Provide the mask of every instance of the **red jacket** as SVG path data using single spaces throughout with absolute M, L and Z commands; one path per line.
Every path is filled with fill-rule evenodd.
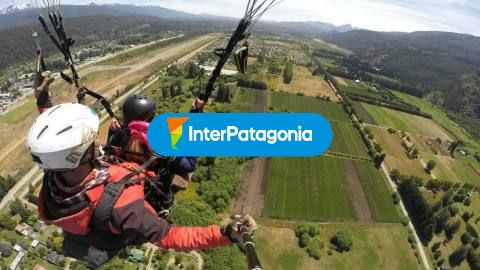
M 213 225 L 206 227 L 177 227 L 158 217 L 155 211 L 144 197 L 144 182 L 140 181 L 134 185 L 126 186 L 114 206 L 109 226 L 111 235 L 126 237 L 128 244 L 139 244 L 150 242 L 164 249 L 187 250 L 211 248 L 230 244 L 229 239 L 221 234 L 219 226 Z M 84 199 L 66 203 L 58 198 L 67 198 L 73 195 L 58 190 L 59 180 L 55 180 L 55 174 L 46 172 L 38 204 L 40 218 L 48 224 L 53 224 L 62 228 L 65 232 L 78 238 L 89 239 L 96 233 L 91 227 L 93 212 L 104 190 L 104 183 L 86 190 Z M 118 165 L 112 165 L 102 170 L 108 182 L 117 182 L 139 166 L 133 163 L 125 163 Z M 133 180 L 146 176 L 150 173 L 141 173 L 131 179 Z M 89 177 L 93 179 L 102 174 L 98 173 Z

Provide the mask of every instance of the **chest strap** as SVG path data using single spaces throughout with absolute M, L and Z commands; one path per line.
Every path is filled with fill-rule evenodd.
M 126 186 L 133 185 L 145 179 L 145 177 L 137 178 L 133 181 L 130 179 L 145 170 L 150 164 L 158 158 L 152 157 L 134 171 L 123 177 L 120 181 L 116 182 L 109 182 L 105 185 L 104 190 L 94 211 L 92 218 L 91 225 L 94 230 L 106 231 L 110 232 L 110 225 L 112 218 L 113 209 L 115 204 L 119 198 Z

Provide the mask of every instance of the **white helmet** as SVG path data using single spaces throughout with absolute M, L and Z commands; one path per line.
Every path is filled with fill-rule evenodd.
M 99 118 L 95 111 L 84 105 L 68 103 L 55 106 L 42 113 L 33 124 L 28 134 L 26 146 L 31 153 L 34 160 L 41 168 L 48 170 L 69 170 L 77 168 L 84 154 L 95 140 L 99 129 Z

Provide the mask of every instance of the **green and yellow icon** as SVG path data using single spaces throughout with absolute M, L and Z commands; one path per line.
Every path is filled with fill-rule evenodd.
M 171 139 L 171 146 L 173 150 L 177 150 L 176 145 L 182 136 L 182 130 L 183 124 L 190 118 L 188 117 L 175 117 L 173 118 L 167 118 L 168 127 Z

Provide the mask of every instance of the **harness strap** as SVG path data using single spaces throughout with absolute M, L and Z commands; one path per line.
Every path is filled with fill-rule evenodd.
M 106 184 L 104 190 L 94 211 L 91 222 L 93 229 L 103 231 L 110 231 L 109 225 L 112 218 L 113 209 L 116 202 L 119 198 L 125 187 L 126 186 L 133 185 L 145 179 L 145 177 L 138 178 L 133 181 L 130 179 L 146 169 L 150 164 L 158 158 L 152 157 L 144 163 L 134 171 L 123 177 L 120 181 L 116 182 L 110 182 Z

